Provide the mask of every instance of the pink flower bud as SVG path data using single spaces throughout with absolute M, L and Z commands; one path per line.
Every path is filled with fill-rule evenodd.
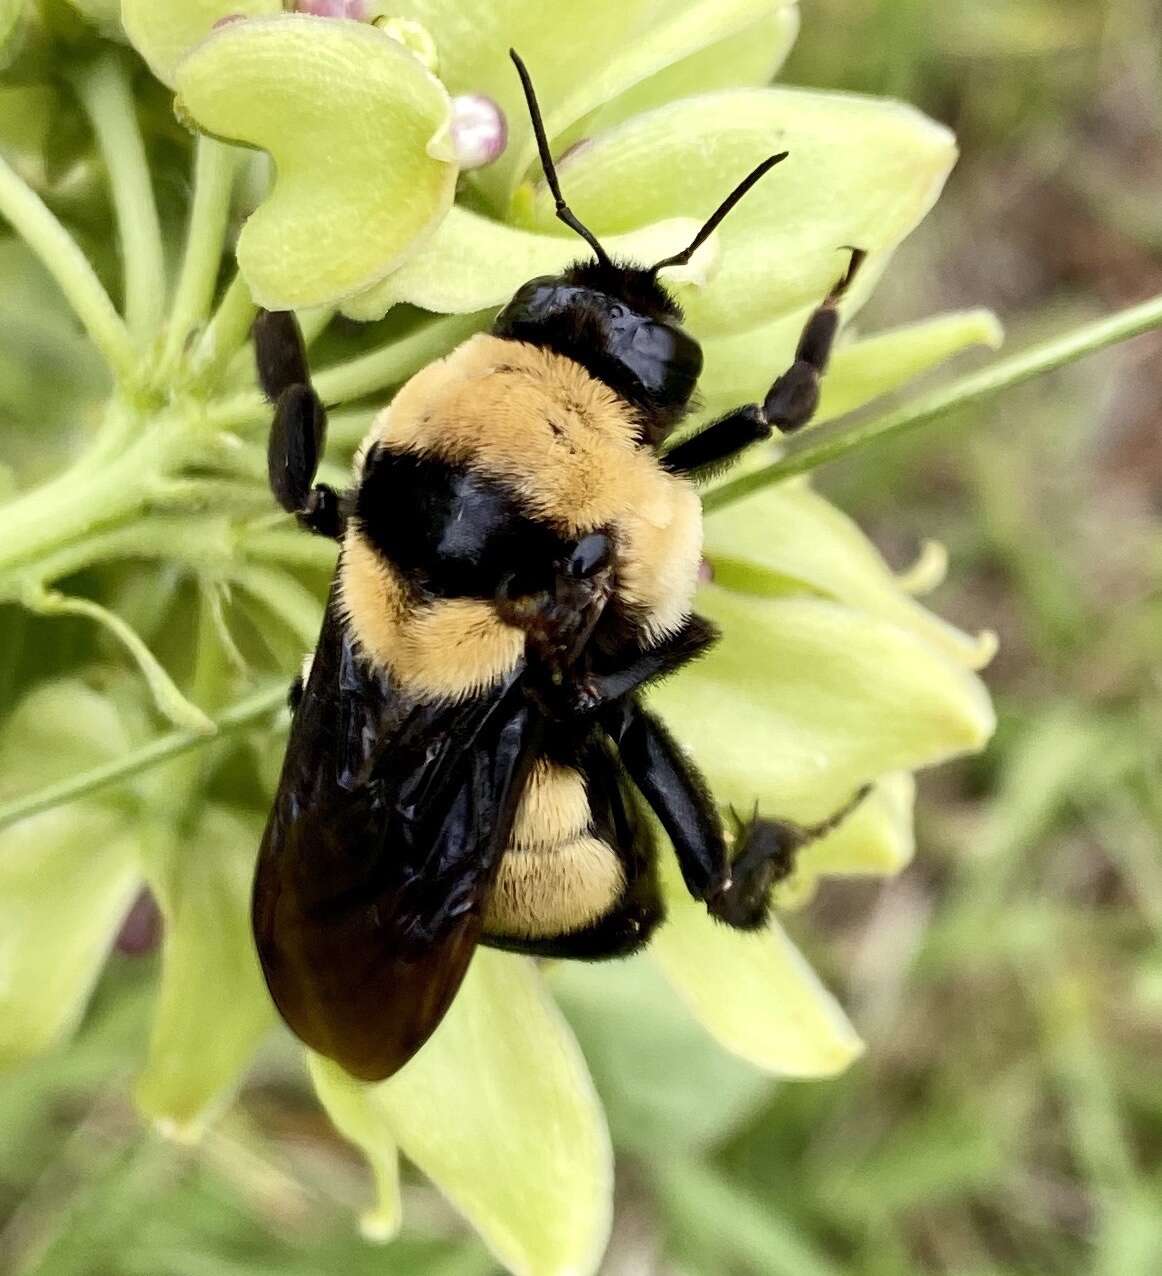
M 294 11 L 322 17 L 345 18 L 360 21 L 366 19 L 367 9 L 366 0 L 295 0 Z
M 507 142 L 507 123 L 504 113 L 494 100 L 482 94 L 465 94 L 452 98 L 451 134 L 458 164 L 464 170 L 475 169 L 494 162 L 504 152 Z
M 148 888 L 144 888 L 126 914 L 116 940 L 116 950 L 129 956 L 140 956 L 152 952 L 160 942 L 163 925 L 161 913 L 154 897 Z

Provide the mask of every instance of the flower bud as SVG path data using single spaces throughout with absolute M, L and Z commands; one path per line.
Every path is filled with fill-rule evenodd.
M 475 169 L 493 163 L 505 151 L 508 131 L 505 113 L 492 98 L 482 94 L 464 94 L 452 98 L 451 135 L 459 167 L 463 170 Z

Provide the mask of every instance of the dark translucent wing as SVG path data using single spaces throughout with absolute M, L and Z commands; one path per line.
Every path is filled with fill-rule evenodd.
M 282 1016 L 301 1039 L 360 1078 L 374 1081 L 389 1076 L 410 1059 L 440 1022 L 459 986 L 480 934 L 484 897 L 506 843 L 539 728 L 515 679 L 459 705 L 417 705 L 359 660 L 332 598 L 302 701 L 297 709 L 278 791 L 261 848 L 252 907 L 256 942 L 268 984 Z

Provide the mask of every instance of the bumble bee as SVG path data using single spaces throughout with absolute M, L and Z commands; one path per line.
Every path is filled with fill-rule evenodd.
M 785 153 L 766 159 L 729 195 L 684 251 L 647 267 L 612 260 L 562 198 L 528 72 L 514 53 L 557 216 L 588 242 L 595 257 L 523 285 L 491 325 L 412 377 L 377 417 L 359 455 L 352 489 L 341 495 L 313 481 L 325 437 L 325 409 L 311 385 L 303 340 L 290 312 L 262 312 L 254 330 L 260 383 L 275 407 L 268 457 L 272 492 L 308 528 L 341 542 L 338 564 L 310 672 L 295 690 L 289 746 L 257 863 L 253 926 L 266 981 L 285 1021 L 304 1042 L 363 1080 L 388 1078 L 417 1052 L 445 1015 L 478 943 L 551 958 L 612 959 L 641 949 L 663 916 L 646 803 L 673 844 L 687 889 L 726 925 L 754 929 L 766 918 L 770 891 L 798 846 L 832 827 L 853 805 L 812 829 L 757 817 L 739 824 L 733 858 L 707 784 L 640 697 L 645 686 L 700 656 L 718 637 L 712 625 L 691 612 L 701 557 L 701 511 L 695 483 L 759 440 L 804 424 L 812 415 L 838 321 L 836 305 L 864 255 L 855 249 L 847 272 L 806 324 L 794 361 L 759 405 L 742 406 L 671 447 L 666 440 L 690 408 L 703 358 L 658 272 L 688 261 L 733 206 Z

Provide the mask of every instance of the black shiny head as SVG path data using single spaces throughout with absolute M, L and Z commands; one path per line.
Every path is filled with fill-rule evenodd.
M 545 177 L 555 201 L 557 217 L 583 237 L 595 253 L 596 261 L 576 263 L 559 276 L 541 276 L 523 284 L 493 324 L 493 335 L 526 341 L 571 358 L 641 410 L 642 441 L 658 447 L 689 408 L 704 360 L 699 344 L 681 328 L 681 309 L 656 276 L 665 267 L 686 264 L 739 200 L 767 171 L 786 157 L 786 152 L 769 157 L 754 169 L 715 210 L 685 249 L 648 267 L 611 260 L 595 234 L 578 219 L 563 199 L 529 72 L 516 52 L 509 50 L 522 83 Z
M 591 262 L 577 264 L 560 276 L 543 276 L 524 284 L 494 322 L 493 334 L 529 342 L 573 359 L 639 409 L 643 423 L 643 440 L 654 446 L 662 442 L 689 405 L 704 362 L 699 344 L 681 328 L 679 308 L 648 271 L 613 263 Z

